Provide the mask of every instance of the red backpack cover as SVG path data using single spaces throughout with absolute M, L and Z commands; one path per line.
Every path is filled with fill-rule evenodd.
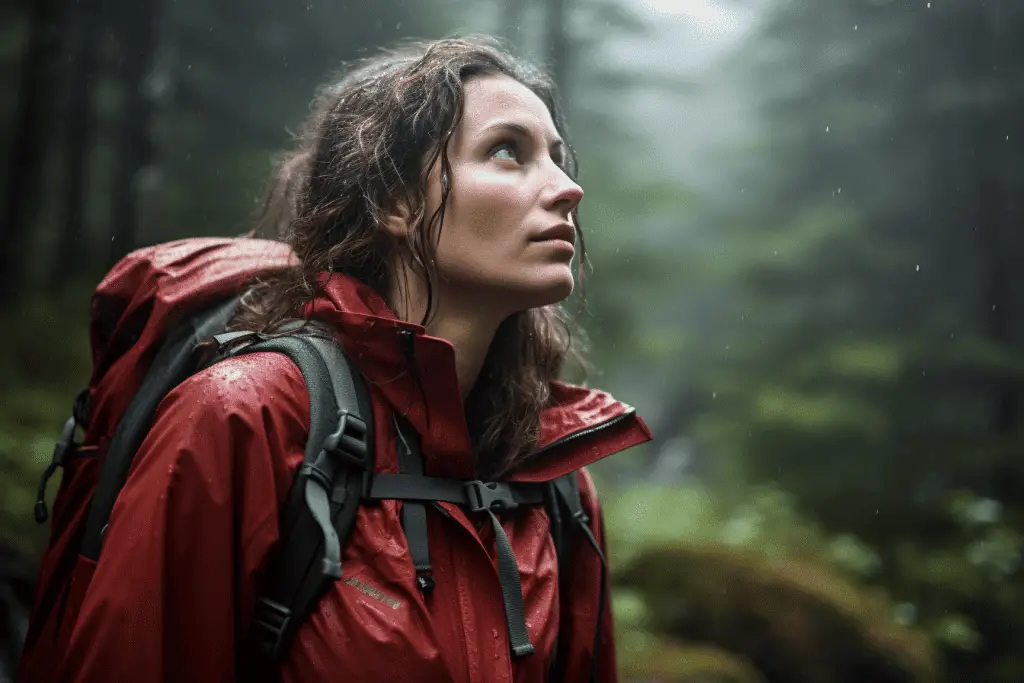
M 50 539 L 40 566 L 31 616 L 18 676 L 20 683 L 50 682 L 71 635 L 84 595 L 94 572 L 95 561 L 81 554 L 81 544 L 91 503 L 109 444 L 128 406 L 140 386 L 166 334 L 178 322 L 203 309 L 240 292 L 256 276 L 294 265 L 296 259 L 287 244 L 250 238 L 194 238 L 135 250 L 116 264 L 97 287 L 91 300 L 90 335 L 93 368 L 88 387 L 76 402 L 75 416 L 68 421 L 62 440 L 68 446 L 50 469 L 63 466 L 62 480 L 52 506 Z M 81 443 L 73 442 L 76 426 L 85 429 Z M 40 522 L 46 519 L 45 504 L 36 507 Z

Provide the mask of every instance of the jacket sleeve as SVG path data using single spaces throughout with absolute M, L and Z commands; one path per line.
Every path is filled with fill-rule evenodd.
M 573 558 L 573 573 L 569 594 L 562 602 L 561 629 L 565 645 L 564 674 L 561 680 L 574 683 L 618 683 L 616 664 L 611 595 L 610 573 L 605 572 L 605 586 L 600 624 L 597 623 L 601 591 L 602 569 L 600 559 L 591 544 L 581 532 L 574 545 Z M 602 512 L 593 481 L 586 469 L 581 469 L 578 474 L 583 508 L 590 519 L 590 527 L 603 554 L 607 555 Z M 596 665 L 595 678 L 591 678 L 592 665 Z
M 165 398 L 113 509 L 100 558 L 88 587 L 57 679 L 71 683 L 106 683 L 113 681 L 224 683 L 235 680 L 235 648 L 251 617 L 256 575 L 277 535 L 277 511 L 291 481 L 290 470 L 302 453 L 309 418 L 308 395 L 298 369 L 283 355 L 256 354 L 224 361 L 184 382 Z

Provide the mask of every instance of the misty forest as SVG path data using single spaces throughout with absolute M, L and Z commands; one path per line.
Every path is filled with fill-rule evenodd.
M 337 76 L 347 62 L 403 39 L 492 33 L 547 69 L 561 88 L 585 197 L 579 211 L 592 265 L 580 314 L 594 368 L 587 380 L 635 406 L 656 435 L 654 441 L 593 466 L 608 529 L 620 679 L 672 683 L 1020 683 L 1024 671 L 1024 158 L 1024 3 L 1006 0 L 371 0 L 364 2 L 13 0 L 0 13 L 0 242 L 0 680 L 11 680 L 48 528 L 32 519 L 38 484 L 75 396 L 91 373 L 88 327 L 91 291 L 115 261 L 135 248 L 184 237 L 240 235 L 249 229 L 277 154 L 288 148 L 318 86 Z

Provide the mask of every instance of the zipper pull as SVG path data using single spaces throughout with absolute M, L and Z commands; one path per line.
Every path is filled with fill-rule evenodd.
M 400 332 L 403 351 L 410 374 L 416 386 L 419 391 L 424 404 L 427 430 L 430 428 L 430 407 L 422 381 L 415 354 L 415 336 L 413 331 L 408 329 L 402 329 Z
M 415 341 L 413 331 L 408 329 L 402 329 L 399 334 L 401 335 L 403 353 L 407 362 L 414 363 L 415 361 Z

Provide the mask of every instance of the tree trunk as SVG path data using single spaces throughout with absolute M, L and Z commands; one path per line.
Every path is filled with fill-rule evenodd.
M 1005 352 L 1014 348 L 1013 269 L 1020 252 L 1015 247 L 1019 243 L 1014 222 L 1014 188 L 1008 186 L 1015 174 L 1005 135 L 1011 130 L 1015 101 L 1000 100 L 974 116 L 975 159 L 978 182 L 977 211 L 977 230 L 984 267 L 983 283 L 984 333 L 997 348 Z M 1014 75 L 1007 57 L 1008 39 L 1003 28 L 1002 5 L 995 0 L 983 9 L 988 16 L 988 35 L 981 38 L 979 67 L 983 80 L 988 74 L 999 93 L 1013 93 L 1010 81 Z M 992 382 L 990 398 L 990 428 L 994 436 L 1008 438 L 1017 430 L 1021 420 L 1022 398 L 1018 381 L 1004 374 Z M 991 470 L 990 494 L 1004 501 L 1024 501 L 1024 480 L 1015 461 L 1001 463 Z
M 149 2 L 124 3 L 117 19 L 121 54 L 118 70 L 120 84 L 125 94 L 125 103 L 120 114 L 114 161 L 112 210 L 112 230 L 109 257 L 111 265 L 137 245 L 138 235 L 138 176 L 153 160 L 153 146 L 150 136 L 150 127 L 155 108 L 146 81 L 153 67 L 159 33 L 158 27 L 160 12 L 159 2 Z
M 560 90 L 562 107 L 568 116 L 570 96 L 567 75 L 570 52 L 569 43 L 569 37 L 566 32 L 567 24 L 566 20 L 568 0 L 548 0 L 547 9 L 547 34 L 546 39 L 547 55 L 550 66 L 550 72 Z
M 61 48 L 60 20 L 66 3 L 62 0 L 36 0 L 30 4 L 29 39 L 22 65 L 20 89 L 14 123 L 14 131 L 5 205 L 0 223 L 0 309 L 12 305 L 23 283 L 27 252 L 30 247 L 29 237 L 42 197 L 43 170 L 53 118 L 52 113 L 56 90 L 53 85 Z
M 99 3 L 94 0 L 78 0 L 69 14 L 68 29 L 71 69 L 66 110 L 68 123 L 65 141 L 66 157 L 64 161 L 62 184 L 64 200 L 60 220 L 60 236 L 56 245 L 56 256 L 50 276 L 50 290 L 57 293 L 66 281 L 81 274 L 84 263 L 83 254 L 88 252 L 87 226 L 85 219 L 89 156 L 95 128 L 95 114 L 92 87 L 96 80 L 99 57 L 100 31 L 102 24 Z

